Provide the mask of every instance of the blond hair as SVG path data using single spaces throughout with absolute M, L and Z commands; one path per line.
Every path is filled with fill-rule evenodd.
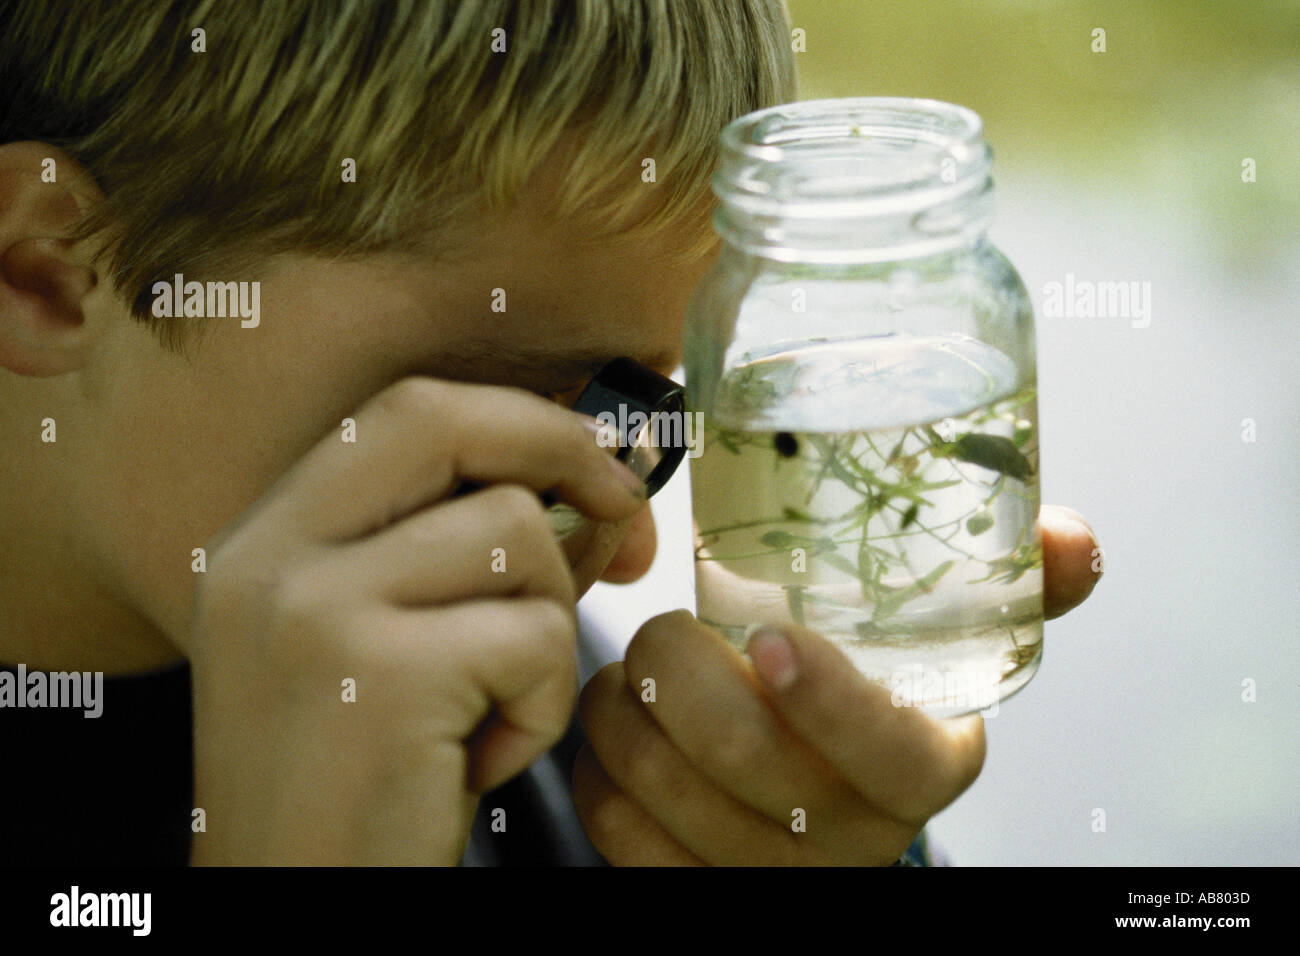
M 752 110 L 795 99 L 795 81 L 785 0 L 402 0 L 373 4 L 292 0 L 263 3 L 176 2 L 89 4 L 20 0 L 10 8 L 0 50 L 9 107 L 0 126 L 0 141 L 39 140 L 61 147 L 89 170 L 107 199 L 83 221 L 76 237 L 104 234 L 109 276 L 138 319 L 151 325 L 167 347 L 183 344 L 178 321 L 151 315 L 151 285 L 174 275 L 254 274 L 265 257 L 289 250 L 336 257 L 454 242 L 454 226 L 477 209 L 507 209 L 566 130 L 580 130 L 581 141 L 554 205 L 560 217 L 583 209 L 616 233 L 663 228 L 698 210 L 714 165 L 716 135 L 726 123 Z M 640 184 L 644 158 L 654 158 L 659 196 L 654 215 L 630 222 L 628 194 Z M 354 159 L 357 182 L 342 182 L 342 162 Z M 713 241 L 705 235 L 682 256 L 700 255 Z M 194 52 L 197 28 L 204 30 L 205 52 Z

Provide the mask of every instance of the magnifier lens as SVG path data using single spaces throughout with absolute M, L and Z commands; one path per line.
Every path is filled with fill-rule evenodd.
M 663 450 L 652 443 L 652 429 L 647 425 L 636 437 L 624 460 L 625 464 L 644 482 L 649 483 L 649 479 L 664 458 Z
M 617 456 L 644 482 L 647 498 L 654 495 L 673 474 L 685 453 L 681 430 L 684 426 L 682 386 L 629 358 L 623 357 L 608 362 L 585 387 L 571 409 L 613 426 L 612 433 L 601 439 L 606 445 L 612 440 L 618 443 Z M 548 491 L 540 495 L 553 531 L 558 538 L 566 538 L 587 523 L 587 519 L 571 506 L 556 502 L 554 494 Z M 453 498 L 482 488 L 482 483 L 466 480 L 453 493 Z M 627 434 L 619 435 L 618 428 L 626 429 Z M 642 426 L 634 432 L 633 427 L 638 424 Z
M 619 457 L 628 468 L 647 485 L 648 495 L 657 489 L 655 472 L 665 460 L 665 452 L 653 443 L 653 429 L 647 425 L 635 437 L 630 447 L 620 450 Z M 562 503 L 556 503 L 548 509 L 548 519 L 556 536 L 562 539 L 577 530 L 586 520 L 576 509 Z
M 623 462 L 645 483 L 647 498 L 656 493 L 676 469 L 684 453 L 681 443 L 663 445 L 662 435 L 676 435 L 671 427 L 666 431 L 658 416 L 668 416 L 670 426 L 675 415 L 679 426 L 683 407 L 681 385 L 625 357 L 612 360 L 601 369 L 579 396 L 572 409 L 627 430 L 627 434 L 619 435 L 618 459 Z M 567 506 L 554 505 L 549 508 L 552 527 L 561 538 L 581 525 L 583 518 Z M 632 433 L 632 425 L 642 423 L 640 429 Z

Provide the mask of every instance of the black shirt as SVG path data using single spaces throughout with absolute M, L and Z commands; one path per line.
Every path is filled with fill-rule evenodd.
M 53 866 L 188 865 L 193 801 L 191 684 L 188 662 L 154 673 L 103 678 L 101 715 L 87 718 L 82 709 L 0 706 L 0 752 L 9 771 L 0 792 L 0 866 Z M 602 865 L 606 864 L 586 838 L 572 808 L 571 781 L 573 759 L 585 740 L 576 716 L 564 738 L 525 772 L 482 796 L 463 863 L 467 865 Z M 497 807 L 504 810 L 505 832 L 493 832 L 492 816 Z M 0 665 L 1 669 L 17 676 L 17 666 Z
M 188 863 L 192 798 L 192 726 L 189 664 L 184 664 L 148 674 L 103 678 L 100 716 L 87 718 L 81 708 L 0 706 L 0 751 L 9 771 L 0 792 L 0 865 L 184 865 Z M 17 667 L 5 664 L 0 669 L 16 675 Z
M 153 673 L 103 678 L 100 716 L 88 718 L 81 709 L 0 706 L 0 756 L 8 772 L 0 792 L 0 866 L 51 866 L 188 865 L 193 804 L 193 754 L 190 670 L 187 662 Z M 608 865 L 588 840 L 573 809 L 571 780 L 574 757 L 586 740 L 576 714 L 564 738 L 520 775 L 482 796 L 461 865 L 488 866 Z M 602 629 L 579 607 L 578 671 L 582 683 L 618 653 L 599 636 Z M 904 858 L 913 865 L 934 865 L 923 831 Z M 494 831 L 492 824 L 497 808 L 504 810 L 505 832 Z M 0 663 L 0 669 L 16 673 L 16 667 Z

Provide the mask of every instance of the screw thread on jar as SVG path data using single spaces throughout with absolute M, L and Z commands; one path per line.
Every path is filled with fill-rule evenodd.
M 837 263 L 883 262 L 935 254 L 971 243 L 986 231 L 993 212 L 992 151 L 983 138 L 980 116 L 965 107 L 933 100 L 893 98 L 863 98 L 798 102 L 759 111 L 734 122 L 722 132 L 720 162 L 711 184 L 721 203 L 713 216 L 716 230 L 728 244 L 748 254 L 784 262 Z

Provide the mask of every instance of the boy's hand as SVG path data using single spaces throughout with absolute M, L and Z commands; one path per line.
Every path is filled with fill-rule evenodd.
M 686 611 L 676 611 L 648 620 L 630 643 L 624 662 L 609 665 L 594 676 L 580 695 L 580 716 L 590 742 L 580 751 L 573 775 L 578 814 L 595 847 L 615 865 L 888 865 L 897 860 L 930 818 L 960 795 L 978 776 L 986 753 L 983 720 L 979 715 L 940 721 L 916 709 L 892 706 L 890 690 L 867 681 L 836 646 L 812 631 L 789 626 L 792 654 L 777 639 L 756 635 L 750 648 L 756 667 L 776 680 L 760 678 L 735 649 Z M 1046 615 L 1054 618 L 1085 599 L 1095 580 L 1092 532 L 1074 522 L 1068 509 L 1043 507 L 1040 518 L 1044 549 Z M 644 679 L 654 679 L 654 702 L 643 701 Z M 794 832 L 791 825 L 802 816 L 805 832 Z
M 206 812 L 206 832 L 194 834 L 192 862 L 252 864 L 456 864 L 463 851 L 479 794 L 522 770 L 561 736 L 571 717 L 575 692 L 575 586 L 536 492 L 548 490 L 595 520 L 621 521 L 644 505 L 580 416 L 522 390 L 412 378 L 385 389 L 355 414 L 357 441 L 344 444 L 336 433 L 320 442 L 253 505 L 208 543 L 209 568 L 197 590 L 191 640 L 195 744 L 195 805 Z M 450 500 L 463 479 L 491 486 Z M 343 700 L 347 681 L 355 681 L 355 703 Z M 504 555 L 504 571 L 493 571 L 494 558 Z

